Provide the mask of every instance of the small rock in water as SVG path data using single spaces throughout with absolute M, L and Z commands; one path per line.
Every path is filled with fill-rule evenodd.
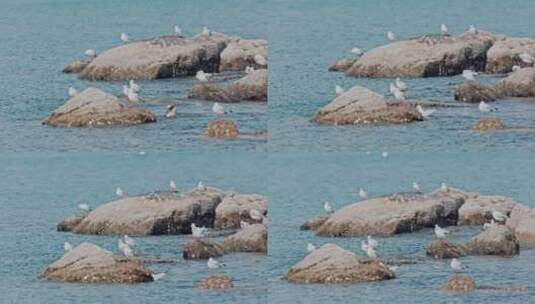
M 200 288 L 205 289 L 226 289 L 233 288 L 234 286 L 231 277 L 223 275 L 219 276 L 215 275 L 217 276 L 211 276 L 203 280 L 200 284 Z

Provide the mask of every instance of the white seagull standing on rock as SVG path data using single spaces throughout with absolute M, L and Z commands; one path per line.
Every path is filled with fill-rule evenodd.
M 202 35 L 207 36 L 211 36 L 212 33 L 211 32 L 208 28 L 207 26 L 203 26 Z
M 88 204 L 84 203 L 80 203 L 79 205 L 78 203 L 78 208 L 84 212 L 89 212 L 90 210 L 90 208 Z
M 461 261 L 455 258 L 453 258 L 450 264 L 450 267 L 455 271 L 461 271 L 463 269 L 463 265 L 462 265 Z
M 470 25 L 468 31 L 469 33 L 473 34 L 477 34 L 478 32 L 475 26 L 474 25 Z
M 497 108 L 492 107 L 488 105 L 488 104 L 483 101 L 481 101 L 478 107 L 479 111 L 482 112 L 492 112 L 497 111 Z
M 73 247 L 69 242 L 65 242 L 63 248 L 65 252 L 67 252 L 73 249 Z
M 95 56 L 96 58 L 97 54 L 95 50 L 91 49 L 88 49 L 84 52 L 85 56 L 94 58 Z
M 129 82 L 129 86 L 132 91 L 136 92 L 136 93 L 140 91 L 140 86 L 137 84 L 135 82 L 132 78 Z
M 445 238 L 448 233 L 449 235 L 449 231 L 447 229 L 443 228 L 442 228 L 437 224 L 435 224 L 434 231 L 435 234 L 437 238 Z
M 130 41 L 129 36 L 125 33 L 121 33 L 120 38 L 123 43 L 126 43 Z
M 255 71 L 254 67 L 250 66 L 247 66 L 245 69 L 245 73 L 248 74 L 249 74 Z
M 394 90 L 393 94 L 396 100 L 401 100 L 399 101 L 405 100 L 405 96 L 403 92 L 403 91 L 396 87 Z
M 254 57 L 254 59 L 255 63 L 261 66 L 267 66 L 267 61 L 265 57 L 259 54 L 256 54 Z
M 192 222 L 191 226 L 191 230 L 193 238 L 194 237 L 201 237 L 205 236 L 207 229 L 208 228 L 202 227 L 197 227 L 194 222 L 193 224 Z
M 207 73 L 203 72 L 205 71 L 199 70 L 196 74 L 196 78 L 201 82 L 207 82 L 210 77 L 213 74 Z
M 312 243 L 308 243 L 307 247 L 307 251 L 310 253 L 314 251 L 315 249 L 316 251 L 316 248 Z
M 471 70 L 463 70 L 462 75 L 466 80 L 474 81 L 475 80 L 475 76 L 479 74 L 478 73 Z
M 448 32 L 448 28 L 445 24 L 441 24 L 441 30 L 442 34 L 447 34 Z
M 406 91 L 407 90 L 407 86 L 405 82 L 403 82 L 398 76 L 395 81 L 395 85 L 398 89 L 402 91 Z
M 413 182 L 412 186 L 414 191 L 419 192 L 421 191 L 421 189 L 418 183 L 417 182 Z
M 396 36 L 392 31 L 388 31 L 387 34 L 387 39 L 390 41 L 394 41 L 396 40 Z
M 136 241 L 132 238 L 127 235 L 124 235 L 123 237 L 124 243 L 131 247 L 134 247 L 136 245 Z
M 446 184 L 444 183 L 442 183 L 441 186 L 440 190 L 444 192 L 449 190 L 448 189 L 448 188 Z
M 215 258 L 210 257 L 207 263 L 207 265 L 209 269 L 215 269 L 220 268 L 225 266 L 225 264 L 221 263 L 214 259 Z
M 202 181 L 199 181 L 198 185 L 197 186 L 197 190 L 203 191 L 207 189 L 206 188 Z
M 366 253 L 369 258 L 377 258 L 377 254 L 374 247 L 369 244 L 366 243 L 366 241 L 361 241 L 361 249 Z
M 332 214 L 334 211 L 332 207 L 328 201 L 327 200 L 324 204 L 324 209 L 327 214 Z
M 368 246 L 371 246 L 373 248 L 377 248 L 379 244 L 377 240 L 375 240 L 372 236 L 368 235 L 367 238 Z
M 362 51 L 363 50 L 357 47 L 355 47 L 351 49 L 351 53 L 355 54 L 357 56 L 362 56 L 364 52 Z
M 183 35 L 182 34 L 182 30 L 180 26 L 176 25 L 175 25 L 173 29 L 174 29 L 174 33 L 179 36 Z
M 492 215 L 493 219 L 497 222 L 501 222 L 502 223 L 506 221 L 507 220 L 507 216 L 504 214 L 494 209 L 492 211 Z
M 68 93 L 69 97 L 73 97 L 78 94 L 78 92 L 75 88 L 71 86 L 70 88 L 69 86 Z
M 130 88 L 127 93 L 127 99 L 131 102 L 138 102 L 140 101 L 138 93 L 137 93 L 133 90 Z
M 119 187 L 117 187 L 116 192 L 117 197 L 121 198 L 124 197 L 124 191 Z
M 134 253 L 131 247 L 127 244 L 121 239 L 118 240 L 118 245 L 119 249 L 125 257 L 130 257 L 134 256 Z
M 337 85 L 335 87 L 335 92 L 336 96 L 339 96 L 345 92 L 343 88 L 341 86 Z
M 417 105 L 416 108 L 419 113 L 425 118 L 426 118 L 432 115 L 435 111 L 434 109 L 424 110 L 421 105 Z
M 177 188 L 176 184 L 174 180 L 171 180 L 169 183 L 170 191 L 173 192 L 177 192 Z
M 212 109 L 213 113 L 217 115 L 221 115 L 225 114 L 223 106 L 217 102 L 215 102 L 212 107 Z
M 362 199 L 367 199 L 368 195 L 366 191 L 362 188 L 360 188 L 359 191 L 359 197 Z
M 398 89 L 394 83 L 390 83 L 389 88 L 389 92 L 393 95 L 395 90 Z

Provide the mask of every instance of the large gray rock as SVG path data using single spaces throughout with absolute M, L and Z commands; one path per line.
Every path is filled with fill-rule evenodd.
M 47 279 L 55 281 L 89 283 L 136 283 L 153 281 L 152 272 L 136 261 L 120 261 L 115 258 L 112 253 L 101 248 L 91 243 L 85 242 L 65 253 L 59 260 L 48 266 L 42 276 Z
M 535 68 L 529 67 L 531 68 L 523 68 L 512 73 L 507 77 L 503 79 L 495 85 L 494 90 L 502 97 L 535 97 Z
M 345 58 L 337 61 L 328 68 L 329 71 L 338 72 L 344 72 L 353 66 L 354 63 L 358 61 L 359 58 L 357 57 L 355 58 Z
M 253 224 L 246 227 L 234 234 L 226 238 L 223 243 L 223 247 L 227 253 L 234 252 L 252 252 L 267 253 L 267 244 L 268 234 L 266 226 L 262 224 Z
M 330 216 L 328 220 L 316 230 L 317 235 L 323 236 L 348 237 L 371 235 L 391 235 L 415 231 L 438 224 L 441 226 L 456 225 L 458 217 L 458 210 L 465 201 L 465 194 L 453 191 L 437 191 L 430 194 L 412 193 L 400 193 L 388 196 L 373 198 L 343 207 Z
M 132 125 L 146 123 L 155 122 L 156 118 L 155 114 L 147 110 L 136 107 L 123 104 L 114 96 L 95 88 L 89 88 L 69 99 L 69 101 L 57 109 L 43 121 L 43 124 L 59 127 L 101 127 L 117 125 Z
M 432 242 L 427 246 L 426 250 L 426 254 L 436 259 L 446 259 L 457 258 L 461 257 L 465 255 L 465 251 L 463 246 L 457 245 L 450 242 L 446 240 L 440 239 Z
M 458 85 L 455 90 L 454 95 L 454 99 L 458 101 L 470 103 L 479 103 L 482 101 L 488 102 L 495 101 L 498 97 L 497 93 L 493 87 L 486 86 L 476 81 L 465 81 Z
M 508 37 L 501 39 L 497 39 L 491 48 L 487 51 L 487 57 L 486 72 L 491 73 L 507 73 L 512 71 L 512 67 L 516 65 L 523 67 L 529 66 L 521 60 L 519 56 L 520 54 L 525 53 L 535 56 L 535 39 L 529 38 L 522 38 Z
M 385 265 L 381 262 L 358 256 L 351 252 L 341 248 L 333 244 L 326 244 L 307 255 L 302 261 L 291 267 L 286 276 L 289 282 L 304 283 L 349 283 L 368 282 L 386 280 L 395 278 L 395 274 Z
M 364 87 L 356 86 L 338 96 L 331 102 L 319 110 L 314 116 L 313 121 L 322 124 L 327 124 L 342 125 L 351 124 L 355 125 L 360 124 L 370 124 L 405 123 L 423 120 L 423 116 L 416 110 L 416 106 L 408 103 L 387 103 L 384 97 Z
M 262 66 L 255 62 L 254 55 L 259 55 L 263 57 L 267 60 L 268 56 L 268 41 L 260 39 L 255 40 L 249 39 L 236 39 L 229 42 L 226 48 L 222 51 L 221 56 L 220 71 L 239 71 L 244 70 L 248 66 L 261 69 L 262 68 L 264 69 L 268 66 Z
M 486 52 L 492 45 L 495 38 L 491 35 L 484 33 L 474 35 L 467 33 L 457 37 L 446 35 L 428 35 L 418 38 L 395 42 L 375 48 L 367 52 L 350 68 L 346 70 L 346 75 L 351 76 L 374 77 L 421 77 L 446 76 L 459 74 L 466 69 L 480 71 L 484 70 L 486 62 Z
M 519 254 L 519 243 L 512 229 L 504 225 L 495 224 L 491 225 L 464 245 L 464 247 L 469 255 L 487 255 L 510 256 Z
M 204 190 L 197 190 L 183 194 L 172 192 L 158 192 L 150 194 L 119 199 L 100 206 L 92 211 L 77 225 L 71 230 L 76 233 L 106 235 L 120 235 L 124 234 L 135 235 L 191 234 L 191 224 L 194 223 L 198 226 L 213 227 L 215 215 L 215 209 L 225 196 L 223 192 L 214 188 L 208 188 Z
M 327 215 L 320 215 L 306 221 L 300 226 L 300 230 L 310 230 L 314 231 L 320 227 L 328 220 L 329 216 Z
M 239 79 L 238 80 L 226 85 L 211 83 L 199 83 L 193 86 L 188 95 L 189 98 L 192 98 L 222 102 L 257 101 L 267 101 L 268 87 L 268 73 L 266 69 L 253 70 L 254 71 Z
M 167 78 L 191 75 L 195 75 L 197 71 L 202 70 L 206 72 L 218 72 L 220 62 L 220 54 L 230 41 L 230 37 L 220 33 L 214 33 L 210 36 L 199 35 L 190 39 L 177 36 L 164 36 L 152 39 L 132 42 L 110 49 L 100 54 L 80 72 L 79 77 L 83 79 L 112 81 L 134 79 L 152 79 Z
M 476 197 L 468 198 L 459 210 L 459 216 L 458 225 L 482 225 L 485 223 L 489 222 L 493 219 L 491 211 L 496 210 L 506 215 L 509 215 L 513 209 L 518 203 L 511 198 L 500 196 L 478 196 Z
M 83 59 L 81 60 L 77 60 L 67 65 L 62 71 L 64 73 L 68 73 L 66 74 L 73 73 L 80 73 L 86 66 L 90 64 L 93 59 L 92 57 L 90 58 Z
M 207 259 L 221 256 L 224 254 L 224 250 L 222 246 L 216 242 L 205 239 L 200 239 L 196 238 L 187 242 L 184 246 L 183 251 L 183 259 Z
M 215 211 L 215 218 L 214 227 L 217 229 L 235 229 L 240 228 L 240 222 L 243 221 L 249 223 L 261 223 L 261 221 L 255 220 L 250 217 L 250 210 L 258 210 L 262 215 L 267 216 L 268 209 L 267 208 L 267 197 L 255 194 L 233 194 L 225 196 L 221 204 L 218 205 Z
M 514 230 L 516 238 L 518 239 L 522 247 L 531 247 L 535 246 L 535 210 L 527 206 L 521 204 L 517 204 L 512 210 L 509 217 L 506 222 L 506 225 Z

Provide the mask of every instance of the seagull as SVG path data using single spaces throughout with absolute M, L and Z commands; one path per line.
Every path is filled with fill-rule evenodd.
M 421 105 L 417 105 L 416 110 L 425 118 L 426 118 L 432 115 L 435 111 L 434 109 L 426 110 L 423 109 Z
M 475 80 L 475 76 L 479 74 L 478 73 L 471 70 L 463 70 L 462 75 L 466 80 L 470 80 L 473 81 Z
M 222 105 L 217 102 L 215 102 L 212 107 L 212 112 L 216 114 L 217 115 L 223 115 L 225 113 L 224 108 Z
M 174 27 L 174 33 L 179 36 L 183 35 L 182 34 L 182 28 L 181 30 L 180 26 L 176 25 Z
M 417 182 L 413 182 L 412 186 L 414 191 L 419 192 L 421 191 L 421 189 L 418 183 Z
M 85 212 L 89 212 L 90 210 L 90 208 L 88 204 L 84 203 L 80 203 L 79 205 L 78 203 L 78 208 L 83 211 Z
M 446 229 L 442 228 L 437 224 L 435 224 L 434 231 L 435 234 L 437 238 L 445 238 L 448 233 L 449 235 L 449 231 Z
M 123 95 L 128 96 L 130 91 L 130 89 L 128 85 L 123 85 L 123 89 L 122 91 Z
M 368 240 L 367 244 L 373 248 L 377 248 L 379 244 L 377 240 L 375 240 L 372 236 L 368 235 L 367 238 L 367 242 Z
M 527 64 L 533 64 L 535 62 L 535 58 L 531 55 L 527 53 L 524 52 L 524 53 L 519 54 L 519 57 L 522 61 L 523 62 Z
M 505 222 L 507 220 L 507 216 L 504 214 L 494 209 L 492 211 L 492 216 L 495 221 L 496 219 L 496 222 Z
M 207 36 L 211 36 L 212 33 L 211 32 L 208 28 L 209 27 L 203 26 L 202 35 Z
M 521 67 L 517 65 L 515 65 L 512 67 L 512 71 L 517 71 L 521 69 Z
M 218 262 L 218 261 L 211 257 L 210 257 L 207 263 L 208 268 L 211 269 L 215 269 L 223 267 L 225 267 L 225 264 L 223 263 Z
M 159 273 L 157 274 L 151 274 L 152 277 L 154 281 L 157 281 L 163 278 L 164 276 L 165 278 L 166 273 Z
M 196 74 L 196 78 L 201 82 L 207 82 L 210 77 L 213 74 L 207 73 L 203 72 L 205 71 L 199 70 Z
M 251 209 L 250 208 L 249 213 L 250 218 L 256 221 L 261 221 L 263 219 L 263 215 L 257 210 L 255 209 Z
M 85 56 L 94 58 L 95 56 L 96 58 L 97 54 L 95 50 L 91 49 L 88 49 L 84 52 Z
M 384 151 L 383 153 L 382 151 L 382 157 L 384 158 L 388 157 L 389 153 L 388 155 L 388 152 Z
M 469 33 L 473 34 L 477 34 L 478 32 L 475 26 L 474 25 L 470 25 L 468 31 Z
M 451 268 L 455 271 L 460 271 L 464 268 L 460 260 L 453 258 L 450 264 Z
M 174 180 L 171 180 L 169 183 L 171 193 L 172 192 L 177 192 L 177 188 L 176 184 Z
M 201 237 L 205 236 L 207 229 L 208 228 L 202 227 L 197 227 L 194 222 L 193 224 L 192 222 L 191 226 L 192 236 L 195 237 Z
M 128 35 L 125 33 L 121 33 L 120 38 L 123 43 L 126 43 L 130 41 L 128 40 L 130 40 Z
M 71 86 L 70 88 L 69 86 L 68 93 L 69 97 L 73 97 L 78 94 L 78 92 L 75 88 Z
M 137 84 L 135 82 L 132 78 L 129 82 L 130 89 L 134 92 L 136 92 L 136 93 L 140 91 L 140 86 Z
M 493 218 L 490 223 L 484 223 L 483 228 L 485 230 L 496 224 L 495 220 Z
M 351 49 L 351 53 L 355 54 L 357 56 L 362 56 L 364 52 L 362 51 L 363 50 L 357 47 L 355 47 Z
M 174 105 L 167 105 L 165 113 L 165 117 L 168 118 L 172 118 L 176 116 L 176 106 Z
M 334 211 L 332 207 L 329 202 L 326 201 L 324 204 L 324 209 L 327 214 L 332 214 Z
M 377 254 L 374 248 L 374 247 L 371 246 L 364 241 L 362 241 L 361 244 L 361 249 L 366 252 L 367 256 L 370 258 L 377 258 Z
M 388 267 L 390 271 L 395 272 L 399 269 L 399 266 L 393 265 L 395 266 L 390 266 Z
M 206 188 L 202 181 L 199 181 L 198 185 L 197 186 L 197 190 L 203 191 L 207 189 Z
M 249 226 L 251 225 L 249 223 L 244 221 L 240 221 L 240 228 L 243 229 Z
M 337 85 L 335 87 L 335 92 L 336 96 L 339 96 L 343 94 L 344 93 L 344 89 L 341 86 Z
M 443 34 L 447 34 L 448 32 L 448 28 L 445 24 L 441 24 L 441 31 Z
M 134 256 L 134 253 L 131 247 L 125 243 L 121 240 L 119 240 L 119 248 L 125 257 L 130 257 Z
M 73 247 L 69 242 L 65 242 L 63 246 L 64 251 L 67 252 L 68 252 L 73 249 Z
M 138 94 L 131 89 L 129 91 L 128 89 L 127 99 L 131 102 L 138 102 L 140 101 L 139 96 Z
M 311 243 L 308 243 L 307 247 L 307 251 L 310 253 L 314 251 L 315 249 L 316 251 L 316 246 Z
M 492 112 L 497 111 L 497 108 L 492 107 L 488 105 L 488 104 L 483 101 L 481 101 L 478 107 L 479 111 L 482 112 Z
M 267 61 L 265 57 L 259 54 L 256 54 L 254 57 L 254 59 L 255 63 L 261 66 L 267 66 Z
M 444 192 L 449 190 L 448 189 L 448 188 L 446 184 L 444 183 L 442 183 L 441 186 L 440 190 Z
M 134 247 L 136 245 L 136 241 L 132 238 L 127 235 L 124 235 L 123 238 L 125 244 L 131 247 Z
M 405 100 L 405 96 L 403 92 L 403 91 L 396 87 L 394 90 L 393 94 L 396 100 Z
M 121 252 L 122 252 L 125 247 L 128 246 L 126 243 L 125 244 L 122 238 L 119 238 L 118 241 L 118 247 Z
M 117 187 L 116 192 L 117 197 L 121 198 L 124 197 L 124 191 L 119 187 Z
M 387 34 L 387 38 L 389 41 L 393 41 L 396 40 L 396 37 L 394 33 L 390 31 L 388 31 Z
M 247 66 L 245 69 L 245 73 L 248 74 L 249 74 L 255 71 L 254 67 L 250 66 Z
M 395 86 L 401 91 L 405 91 L 407 88 L 406 82 L 405 84 L 398 76 L 395 81 Z
M 366 199 L 368 196 L 367 192 L 362 188 L 360 188 L 359 191 L 359 197 L 362 199 Z

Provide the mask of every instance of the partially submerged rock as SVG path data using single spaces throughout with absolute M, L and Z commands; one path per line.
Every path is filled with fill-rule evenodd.
M 222 256 L 224 253 L 223 247 L 219 244 L 217 242 L 205 239 L 200 239 L 196 238 L 187 242 L 184 246 L 183 251 L 183 259 L 206 259 Z
M 327 215 L 320 215 L 308 220 L 300 226 L 300 230 L 310 230 L 314 231 L 322 225 L 328 220 L 329 216 Z
M 233 195 L 229 195 L 224 198 L 221 204 L 218 205 L 215 212 L 215 220 L 214 227 L 217 229 L 235 229 L 240 228 L 240 222 L 243 221 L 249 223 L 260 223 L 262 222 L 251 218 L 250 213 L 251 210 L 256 210 L 261 214 L 265 216 L 267 215 L 267 197 L 255 194 L 235 194 Z
M 359 58 L 357 57 L 353 58 L 345 58 L 337 61 L 328 68 L 329 71 L 340 72 L 344 72 L 350 68 L 354 63 L 358 61 Z
M 474 280 L 470 277 L 466 275 L 456 274 L 449 278 L 447 282 L 440 288 L 444 291 L 449 292 L 459 293 L 468 292 L 474 291 L 476 288 L 476 284 Z
M 445 259 L 458 258 L 464 256 L 465 252 L 462 246 L 454 244 L 446 240 L 440 239 L 432 242 L 427 246 L 426 250 L 426 254 L 436 259 Z
M 513 209 L 518 203 L 511 198 L 500 196 L 476 196 L 478 197 L 468 198 L 459 210 L 459 216 L 458 225 L 482 225 L 489 222 L 493 219 L 492 215 L 492 211 L 495 210 L 507 215 L 509 215 Z
M 191 224 L 194 223 L 198 226 L 213 227 L 215 215 L 215 209 L 225 196 L 223 192 L 214 188 L 208 188 L 204 190 L 197 190 L 183 194 L 172 192 L 159 192 L 138 196 L 122 198 L 100 206 L 92 211 L 77 225 L 71 230 L 76 233 L 106 235 L 151 235 L 174 234 L 191 234 Z
M 386 45 L 375 48 L 367 52 L 345 72 L 349 76 L 374 77 L 421 77 L 446 76 L 459 74 L 466 69 L 480 71 L 484 70 L 486 62 L 486 52 L 492 45 L 495 37 L 485 34 L 465 34 L 460 36 L 440 35 L 428 35 L 418 38 L 401 41 L 396 41 Z
M 453 191 L 438 191 L 430 194 L 412 193 L 398 193 L 393 195 L 369 199 L 343 207 L 330 216 L 328 220 L 315 231 L 321 236 L 349 237 L 371 235 L 391 235 L 415 231 L 438 224 L 441 226 L 456 225 L 458 217 L 458 210 L 464 202 L 467 194 L 457 192 Z
M 504 126 L 500 118 L 494 117 L 485 117 L 480 119 L 476 122 L 476 124 L 471 128 L 475 131 L 487 131 L 503 129 L 505 127 Z
M 290 268 L 286 276 L 288 281 L 298 283 L 349 283 L 368 282 L 386 280 L 395 278 L 395 274 L 385 265 L 378 261 L 370 261 L 369 259 L 357 256 L 353 253 L 343 249 L 333 244 L 327 244 L 313 251 L 297 264 Z
M 62 71 L 64 73 L 80 73 L 86 66 L 90 64 L 93 58 L 85 58 L 87 59 L 77 60 L 67 65 Z
M 488 102 L 495 101 L 498 97 L 497 92 L 492 87 L 486 86 L 476 81 L 469 80 L 463 82 L 456 87 L 454 94 L 454 99 L 458 101 L 469 103 L 479 103 L 482 101 Z
M 255 40 L 247 39 L 237 39 L 230 42 L 224 50 L 222 51 L 221 56 L 220 71 L 239 71 L 244 70 L 248 66 L 255 68 L 266 68 L 266 66 L 259 65 L 254 58 L 257 54 L 263 57 L 267 60 L 268 56 L 267 52 L 268 42 L 265 40 L 259 39 Z
M 501 97 L 535 97 L 535 68 L 531 67 L 529 68 L 523 68 L 512 73 L 507 77 L 503 79 L 495 85 L 495 89 Z
M 226 238 L 223 243 L 223 247 L 227 253 L 234 252 L 252 252 L 267 253 L 267 241 L 268 235 L 266 227 L 262 224 L 253 224 L 246 227 L 234 234 Z
M 512 67 L 516 65 L 522 67 L 528 66 L 528 64 L 522 61 L 519 56 L 520 54 L 525 53 L 535 56 L 535 39 L 531 38 L 525 38 L 507 37 L 503 39 L 498 39 L 488 51 L 487 56 L 486 72 L 491 73 L 507 73 L 512 71 Z
M 521 204 L 517 204 L 512 210 L 506 222 L 506 225 L 514 230 L 516 238 L 518 239 L 522 247 L 531 247 L 535 246 L 535 210 L 527 206 Z
M 397 103 L 387 103 L 384 97 L 364 87 L 356 86 L 338 96 L 331 102 L 319 110 L 314 117 L 313 121 L 323 124 L 327 124 L 342 125 L 351 124 L 355 125 L 360 124 L 384 124 L 391 123 L 395 124 L 406 123 L 423 120 L 423 116 L 416 110 L 416 106 L 412 104 L 403 102 Z
M 203 134 L 208 137 L 222 139 L 233 139 L 238 137 L 239 133 L 238 127 L 234 121 L 230 120 L 214 120 L 216 121 L 211 121 L 203 131 Z
M 489 226 L 489 227 L 473 238 L 464 246 L 468 254 L 473 255 L 487 255 L 510 256 L 519 254 L 519 243 L 512 229 L 504 225 L 495 224 Z
M 194 85 L 188 95 L 189 98 L 193 98 L 207 100 L 211 100 L 221 102 L 230 102 L 228 103 L 244 101 L 267 101 L 268 85 L 268 73 L 266 69 L 261 69 L 259 70 L 254 70 L 242 78 L 227 85 L 224 85 L 212 83 L 201 83 Z
M 100 127 L 118 125 L 132 125 L 146 123 L 155 122 L 156 118 L 155 114 L 147 110 L 136 107 L 123 104 L 114 96 L 95 88 L 89 88 L 74 96 L 63 105 L 57 109 L 43 121 L 43 124 L 59 127 Z
M 78 216 L 72 216 L 67 218 L 60 222 L 57 226 L 57 231 L 62 232 L 69 232 L 73 230 L 85 217 L 87 215 L 80 215 Z
M 205 279 L 200 283 L 199 287 L 203 289 L 226 289 L 233 288 L 234 286 L 231 277 L 223 275 L 215 275 L 209 277 Z
M 67 252 L 58 260 L 49 266 L 42 275 L 46 279 L 55 281 L 87 283 L 136 283 L 153 281 L 152 273 L 138 262 L 134 261 L 120 261 L 115 258 L 112 253 L 101 248 L 91 243 L 85 242 Z

